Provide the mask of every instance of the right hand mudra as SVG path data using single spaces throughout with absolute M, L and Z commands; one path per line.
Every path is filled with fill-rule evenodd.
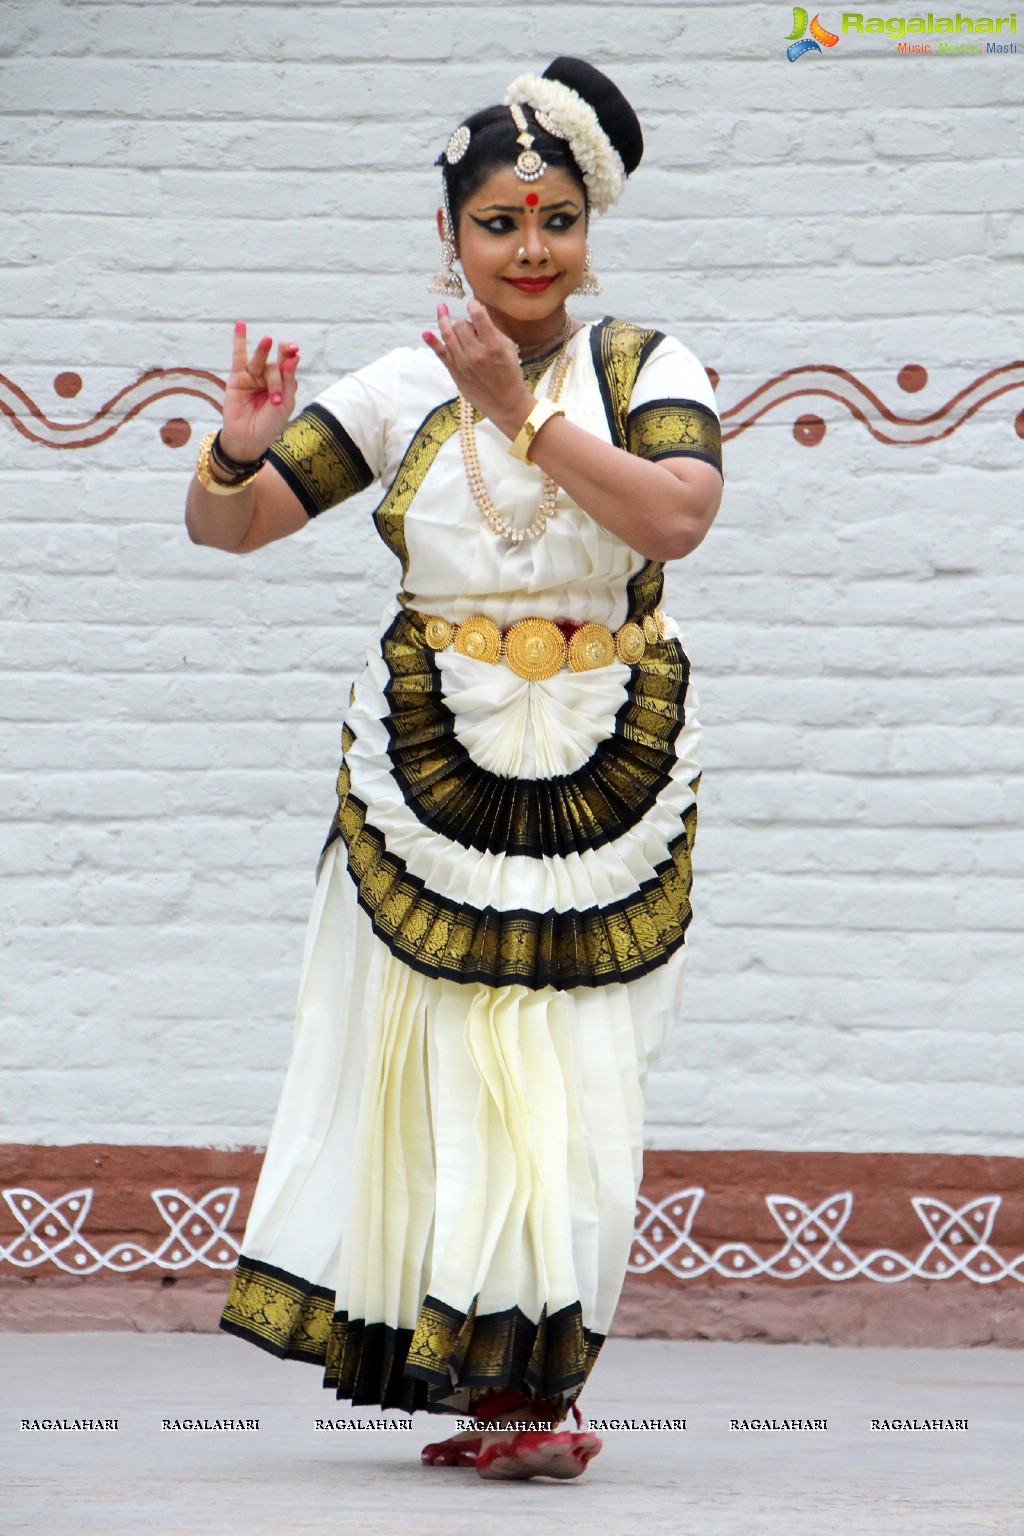
M 270 360 L 272 337 L 263 336 L 249 360 L 247 353 L 245 321 L 239 321 L 235 324 L 231 370 L 226 383 L 220 441 L 226 455 L 243 463 L 257 460 L 281 433 L 294 412 L 296 397 L 296 372 L 299 360 L 298 343 L 280 342 L 276 363 Z

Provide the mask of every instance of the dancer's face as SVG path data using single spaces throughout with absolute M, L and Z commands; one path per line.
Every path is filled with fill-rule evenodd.
M 537 182 L 524 182 L 510 165 L 493 172 L 468 200 L 461 211 L 455 242 L 466 280 L 476 298 L 487 306 L 497 324 L 501 315 L 512 324 L 504 327 L 512 333 L 523 324 L 535 329 L 538 322 L 557 319 L 582 276 L 586 260 L 586 214 L 583 196 L 576 181 L 562 168 L 549 167 Z

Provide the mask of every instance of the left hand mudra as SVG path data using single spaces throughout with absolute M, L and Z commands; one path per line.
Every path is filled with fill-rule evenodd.
M 511 339 L 497 329 L 484 305 L 471 298 L 468 303 L 469 319 L 452 319 L 445 304 L 438 305 L 439 338 L 429 331 L 423 332 L 423 339 L 447 369 L 460 393 L 474 406 L 503 430 L 514 437 L 534 402 L 523 381 L 517 348 Z

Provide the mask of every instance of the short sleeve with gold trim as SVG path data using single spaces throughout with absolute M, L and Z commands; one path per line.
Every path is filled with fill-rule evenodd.
M 299 499 L 309 518 L 313 517 L 380 480 L 386 469 L 388 432 L 397 415 L 401 355 L 406 349 L 397 349 L 367 366 L 355 371 L 325 389 L 291 421 L 269 450 L 269 459 Z
M 722 474 L 721 428 L 713 390 L 707 374 L 693 353 L 672 337 L 663 336 L 644 361 L 631 392 L 627 420 L 627 446 L 630 452 L 652 461 L 677 456 L 694 456 L 711 464 Z

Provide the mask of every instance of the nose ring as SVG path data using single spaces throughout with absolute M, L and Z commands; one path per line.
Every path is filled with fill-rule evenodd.
M 517 259 L 520 260 L 527 259 L 527 252 L 525 247 L 521 246 L 518 250 L 517 255 Z M 545 258 L 550 259 L 551 254 L 549 249 L 546 245 L 543 248 Z

